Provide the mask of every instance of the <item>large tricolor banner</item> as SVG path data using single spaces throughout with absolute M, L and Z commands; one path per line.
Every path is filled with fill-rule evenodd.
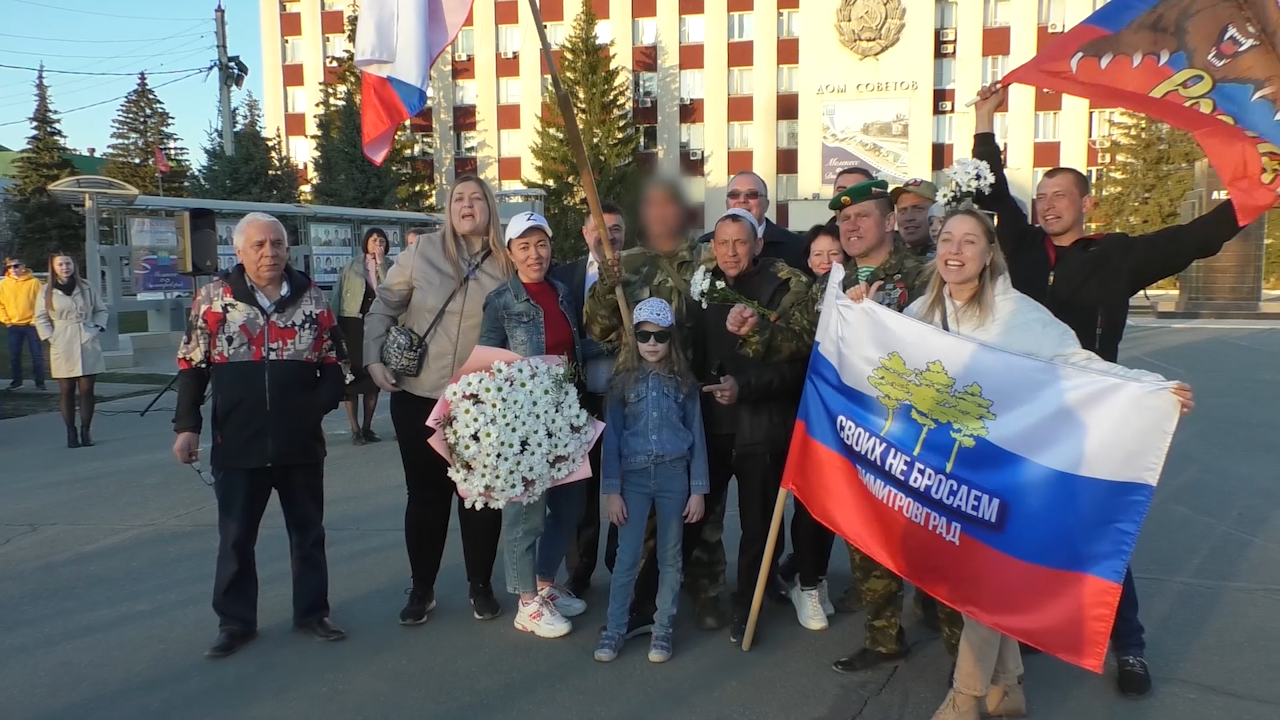
M 354 57 L 356 66 L 362 71 L 361 102 L 362 134 L 365 156 L 378 165 L 385 160 L 394 143 L 396 132 L 403 123 L 420 112 L 426 105 L 431 68 L 437 58 L 458 34 L 471 10 L 472 0 L 361 0 L 357 24 Z
M 1249 223 L 1275 204 L 1280 187 L 1280 32 L 1280 4 L 1275 0 L 1111 0 L 1028 62 L 1005 76 L 1005 81 L 1051 89 L 1142 113 L 1192 133 L 1232 196 L 1241 225 Z
M 945 603 L 1009 635 L 1074 664 L 1101 672 L 1125 572 L 1177 424 L 1178 404 L 1167 385 L 1130 381 L 1007 352 L 943 331 L 868 302 L 856 304 L 839 293 L 841 269 L 836 266 L 825 298 L 783 483 L 817 518 L 871 557 Z

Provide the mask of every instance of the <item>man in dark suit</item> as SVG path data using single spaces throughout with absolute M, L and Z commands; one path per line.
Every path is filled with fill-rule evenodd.
M 770 204 L 767 186 L 761 177 L 752 172 L 740 172 L 731 179 L 726 193 L 726 209 L 740 208 L 751 214 L 760 228 L 764 243 L 759 258 L 776 258 L 801 271 L 811 274 L 807 263 L 808 246 L 802 237 L 778 226 L 765 216 Z M 698 239 L 702 242 L 709 242 L 714 233 L 707 233 Z
M 572 263 L 554 267 L 550 276 L 567 286 L 576 311 L 584 354 L 587 391 L 583 399 L 584 407 L 596 418 L 603 419 L 603 401 L 613 369 L 615 357 L 586 335 L 583 315 L 586 295 L 599 276 L 599 263 L 595 255 L 600 237 L 592 217 L 588 213 L 582 232 L 590 251 L 587 256 Z M 600 494 L 600 455 L 602 443 L 598 442 L 589 454 L 592 471 L 587 493 L 587 503 L 574 541 L 569 544 L 566 554 L 566 566 L 569 576 L 565 589 L 577 597 L 587 590 L 598 559 L 601 520 L 599 504 Z M 615 253 L 621 251 L 625 239 L 626 227 L 622 210 L 618 205 L 607 201 L 601 203 L 609 243 Z M 616 529 L 611 526 L 606 551 L 606 564 L 612 571 L 612 559 L 616 546 Z

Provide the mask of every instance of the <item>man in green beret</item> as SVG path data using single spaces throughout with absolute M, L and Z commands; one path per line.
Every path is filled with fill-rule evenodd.
M 841 245 L 850 259 L 846 263 L 842 290 L 847 291 L 861 283 L 875 289 L 874 301 L 900 312 L 924 293 L 932 274 L 932 263 L 911 252 L 904 243 L 895 240 L 896 215 L 886 180 L 873 180 L 852 186 L 832 199 L 829 208 L 836 212 L 841 234 Z M 783 301 L 775 321 L 759 317 L 753 310 L 741 305 L 733 307 L 726 322 L 727 329 L 741 338 L 738 352 L 779 362 L 809 355 L 815 337 L 821 303 L 830 274 L 805 285 L 793 283 L 791 292 Z M 904 593 L 904 580 L 851 546 L 850 551 L 855 576 L 865 611 L 866 644 L 853 655 L 837 660 L 832 667 L 841 673 L 853 673 L 905 658 L 908 650 L 901 624 Z M 948 651 L 954 658 L 964 619 L 956 612 L 939 604 L 939 617 Z

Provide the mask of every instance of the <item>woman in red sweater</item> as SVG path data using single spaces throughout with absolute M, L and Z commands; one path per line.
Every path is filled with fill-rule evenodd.
M 522 356 L 557 355 L 578 366 L 581 362 L 576 316 L 567 286 L 546 276 L 551 264 L 551 231 L 544 217 L 531 212 L 514 216 L 506 229 L 507 252 L 513 263 L 517 274 L 486 297 L 479 345 L 508 349 Z M 585 483 L 570 483 L 551 488 L 538 499 L 527 503 L 508 503 L 503 510 L 502 552 L 508 591 L 520 597 L 515 627 L 542 637 L 561 637 L 573 629 L 569 618 L 584 613 L 587 604 L 554 583 L 585 506 Z

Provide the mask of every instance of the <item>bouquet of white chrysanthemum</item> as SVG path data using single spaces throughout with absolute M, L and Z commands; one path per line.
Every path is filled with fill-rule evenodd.
M 960 159 L 943 172 L 950 182 L 949 186 L 939 191 L 937 201 L 949 209 L 966 205 L 973 205 L 974 198 L 980 193 L 988 193 L 994 182 L 994 176 L 988 163 L 978 159 Z
M 731 288 L 726 281 L 714 278 L 709 268 L 702 266 L 696 270 L 690 282 L 690 294 L 695 301 L 699 302 L 704 309 L 708 308 L 710 304 L 731 305 L 741 304 L 754 310 L 759 316 L 776 320 L 776 312 L 768 309 L 757 303 L 749 300 Z
M 452 463 L 448 473 L 468 507 L 502 508 L 507 502 L 536 500 L 551 486 L 590 476 L 587 454 L 597 437 L 601 426 L 582 408 L 569 368 L 549 358 L 521 358 L 492 361 L 504 351 L 478 347 L 468 364 L 475 368 L 478 356 L 489 355 L 490 363 L 480 364 L 481 369 L 463 374 L 449 385 L 427 424 L 438 431 L 429 442 Z

